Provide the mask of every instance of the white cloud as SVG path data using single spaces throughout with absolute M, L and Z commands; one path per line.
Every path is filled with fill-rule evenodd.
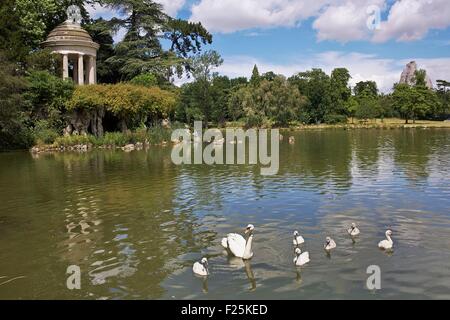
M 224 57 L 225 63 L 217 70 L 222 74 L 231 77 L 245 76 L 250 77 L 254 65 L 257 64 L 260 72 L 274 71 L 275 73 L 282 74 L 288 77 L 298 72 L 319 68 L 323 69 L 326 73 L 330 74 L 333 69 L 339 67 L 344 67 L 348 69 L 352 77 L 350 83 L 353 87 L 357 82 L 370 80 L 376 82 L 380 91 L 385 92 L 391 91 L 393 84 L 399 81 L 402 70 L 409 61 L 413 60 L 417 61 L 419 68 L 426 69 L 433 81 L 443 78 L 445 79 L 450 72 L 450 58 L 422 59 L 399 60 L 381 58 L 375 55 L 358 53 L 356 52 L 349 53 L 333 51 L 328 51 L 308 57 L 301 57 L 296 61 L 285 63 L 272 63 L 252 57 L 244 56 L 240 56 Z
M 115 12 L 114 10 L 108 7 L 102 6 L 98 4 L 91 5 L 87 4 L 85 4 L 85 8 L 88 12 L 91 18 L 92 18 L 96 19 L 101 17 L 105 19 L 109 19 L 114 16 Z
M 369 19 L 373 12 L 367 13 L 369 8 L 374 7 L 379 10 L 379 14 L 385 6 L 385 0 L 361 0 L 359 1 L 346 1 L 327 6 L 318 16 L 314 22 L 313 27 L 317 32 L 317 36 L 318 40 L 336 40 L 342 42 L 367 39 L 371 36 L 371 31 L 367 25 Z
M 391 8 L 387 20 L 381 23 L 381 29 L 374 33 L 373 41 L 378 42 L 384 42 L 392 39 L 396 39 L 400 41 L 410 41 L 422 39 L 427 34 L 430 29 L 443 29 L 450 26 L 450 8 L 448 0 L 402 0 L 396 2 Z
M 291 27 L 296 25 L 302 20 L 306 19 L 316 14 L 326 4 L 331 0 L 202 0 L 198 3 L 193 5 L 191 9 L 192 13 L 190 20 L 199 21 L 210 31 L 215 32 L 231 33 L 236 31 L 254 28 L 268 28 L 280 26 Z
M 175 17 L 181 9 L 182 9 L 186 2 L 186 0 L 157 0 L 154 2 L 157 2 L 163 5 L 164 11 L 166 13 L 170 16 Z
M 200 21 L 212 32 L 230 33 L 242 30 L 258 28 L 293 27 L 308 18 L 314 17 L 313 27 L 317 32 L 318 40 L 335 40 L 343 42 L 358 40 L 372 40 L 378 42 L 383 42 L 393 39 L 404 41 L 422 39 L 430 29 L 442 29 L 450 26 L 450 7 L 447 0 L 315 0 L 200 0 L 191 7 L 192 14 L 190 19 L 194 21 Z M 371 15 L 366 10 L 371 6 L 377 6 L 382 11 L 388 10 L 388 17 L 386 21 L 381 22 L 381 30 L 370 31 L 367 25 L 367 21 Z
M 101 17 L 108 20 L 113 17 L 116 13 L 116 11 L 107 6 L 102 6 L 98 4 L 90 5 L 85 3 L 85 7 L 89 14 L 93 18 L 99 18 Z M 164 12 L 173 17 L 175 17 L 185 4 L 187 0 L 155 0 L 155 2 L 162 4 Z

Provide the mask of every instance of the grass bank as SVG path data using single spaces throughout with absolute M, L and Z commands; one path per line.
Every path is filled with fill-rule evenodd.
M 181 127 L 179 124 L 170 128 L 161 126 L 155 126 L 150 128 L 140 129 L 134 131 L 122 132 L 106 132 L 103 136 L 99 137 L 92 135 L 76 135 L 60 136 L 55 138 L 53 143 L 47 144 L 38 141 L 31 151 L 36 153 L 54 151 L 76 151 L 74 150 L 85 151 L 95 148 L 102 149 L 112 149 L 117 148 L 128 149 L 141 148 L 152 145 L 164 145 L 170 142 L 171 138 L 172 130 Z
M 383 129 L 406 128 L 450 128 L 450 121 L 439 121 L 421 120 L 417 120 L 413 123 L 411 120 L 408 124 L 405 124 L 405 120 L 394 118 L 388 118 L 384 119 L 373 119 L 365 121 L 361 121 L 354 119 L 353 123 L 350 118 L 347 123 L 333 124 L 312 124 L 308 125 L 297 122 L 292 122 L 289 126 L 280 128 L 280 129 L 295 130 L 306 130 L 329 129 L 369 129 L 376 128 Z M 225 122 L 225 128 L 242 128 L 245 126 L 245 122 L 241 121 Z M 267 127 L 271 126 L 269 123 Z

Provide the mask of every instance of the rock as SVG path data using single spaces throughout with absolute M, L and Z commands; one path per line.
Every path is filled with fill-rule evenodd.
M 125 145 L 122 149 L 123 150 L 126 152 L 130 152 L 134 150 L 135 150 L 135 145 L 133 144 L 127 144 L 129 145 Z
M 34 153 L 39 153 L 40 152 L 40 148 L 36 146 L 35 146 L 31 148 L 31 152 Z
M 70 136 L 72 134 L 73 130 L 73 127 L 70 123 L 63 131 L 63 135 L 66 136 Z
M 401 75 L 400 81 L 399 83 L 407 84 L 411 86 L 416 84 L 415 77 L 415 73 L 418 69 L 417 64 L 415 61 L 410 61 L 406 66 Z M 430 79 L 427 74 L 426 79 L 426 85 L 429 89 L 433 89 L 433 85 L 431 79 Z
M 135 148 L 139 150 L 142 150 L 143 148 L 143 143 L 139 142 L 138 141 L 135 145 Z
M 170 128 L 170 120 L 168 119 L 163 119 L 161 123 L 161 125 L 165 128 Z
M 291 136 L 290 138 L 289 136 L 289 142 L 290 144 L 294 144 L 295 142 L 295 137 Z

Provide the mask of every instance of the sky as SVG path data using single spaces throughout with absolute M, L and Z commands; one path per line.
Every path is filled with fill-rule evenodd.
M 260 73 L 271 71 L 288 76 L 314 68 L 321 68 L 329 74 L 336 67 L 346 67 L 352 76 L 351 86 L 360 81 L 375 80 L 382 92 L 390 92 L 394 83 L 399 81 L 401 72 L 406 64 L 414 59 L 420 68 L 426 69 L 433 82 L 440 79 L 450 80 L 450 4 L 448 0 L 156 0 L 163 5 L 165 12 L 172 16 L 196 22 L 200 21 L 213 35 L 213 44 L 204 48 L 219 51 L 225 62 L 216 70 L 221 74 L 233 77 L 243 76 L 250 77 L 254 64 L 258 66 Z M 115 13 L 108 8 L 86 6 L 92 17 L 110 19 Z M 123 35 L 122 31 L 114 37 L 118 41 Z M 187 80 L 182 79 L 175 82 L 179 84 Z

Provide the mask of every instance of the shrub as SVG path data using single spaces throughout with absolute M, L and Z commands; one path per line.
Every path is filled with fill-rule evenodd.
M 153 87 L 158 86 L 158 79 L 154 74 L 150 73 L 147 73 L 136 76 L 129 82 L 134 85 L 148 87 Z
M 57 139 L 59 135 L 57 131 L 55 129 L 51 128 L 48 121 L 44 120 L 40 120 L 35 123 L 35 126 L 33 130 L 33 134 L 35 142 L 38 145 L 47 144 L 51 144 Z
M 69 80 L 63 80 L 55 76 L 50 74 L 46 71 L 32 71 L 27 78 L 28 86 L 25 96 L 30 113 L 32 121 L 37 121 L 45 119 L 49 128 L 59 131 L 63 129 L 64 123 L 64 116 L 66 109 L 66 104 L 72 95 L 74 87 L 73 83 Z
M 127 126 L 131 129 L 135 129 L 139 127 L 144 123 L 155 121 L 157 119 L 164 118 L 173 112 L 176 101 L 175 94 L 171 92 L 162 90 L 157 87 L 148 88 L 124 83 L 113 85 L 95 85 L 77 86 L 71 99 L 67 104 L 68 110 L 80 110 L 84 109 L 93 110 L 105 110 L 110 112 L 115 116 L 126 121 Z
M 334 124 L 347 123 L 347 116 L 338 114 L 326 114 L 324 117 L 324 119 L 325 123 L 330 124 Z

